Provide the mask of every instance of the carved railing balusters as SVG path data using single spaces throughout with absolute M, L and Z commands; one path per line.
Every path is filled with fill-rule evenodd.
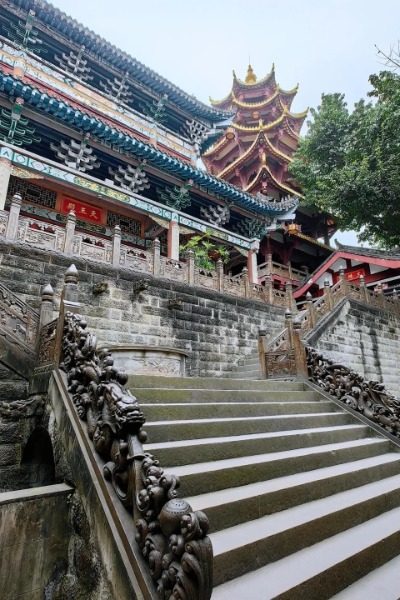
M 88 331 L 86 322 L 82 316 L 68 312 L 65 315 L 60 368 L 66 372 L 68 389 L 79 416 L 85 423 L 94 449 L 104 460 L 104 476 L 111 482 L 118 497 L 125 507 L 132 510 L 137 529 L 136 540 L 148 565 L 159 596 L 162 600 L 210 600 L 212 588 L 212 547 L 208 535 L 208 519 L 203 512 L 194 512 L 185 500 L 178 498 L 179 478 L 164 472 L 155 457 L 145 452 L 142 445 L 147 436 L 142 428 L 145 419 L 137 400 L 126 388 L 127 376 L 114 367 L 111 353 L 106 350 L 97 351 L 96 337 Z

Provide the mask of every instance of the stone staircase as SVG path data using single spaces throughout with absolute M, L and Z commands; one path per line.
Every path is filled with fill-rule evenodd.
M 144 449 L 158 457 L 166 471 L 175 473 L 181 480 L 181 493 L 196 510 L 204 510 L 209 517 L 211 537 L 214 549 L 214 585 L 213 600 L 265 600 L 273 598 L 319 600 L 326 598 L 396 600 L 400 594 L 400 583 L 398 550 L 400 541 L 400 455 L 396 446 L 319 394 L 296 382 L 256 381 L 233 379 L 131 377 L 129 384 L 141 404 L 147 418 L 146 428 L 149 440 Z
M 258 353 L 252 353 L 239 360 L 238 365 L 234 371 L 227 372 L 226 376 L 230 378 L 235 379 L 257 380 L 262 378 L 260 368 L 260 359 Z

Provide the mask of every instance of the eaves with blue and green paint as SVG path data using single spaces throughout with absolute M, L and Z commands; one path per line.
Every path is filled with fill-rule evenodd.
M 268 202 L 259 199 L 190 165 L 159 151 L 151 145 L 144 143 L 93 116 L 75 108 L 64 102 L 10 75 L 0 73 L 0 91 L 4 92 L 11 97 L 22 97 L 25 104 L 35 110 L 46 113 L 59 121 L 77 129 L 91 134 L 99 140 L 112 144 L 115 148 L 145 160 L 150 164 L 162 171 L 185 181 L 192 180 L 195 185 L 206 192 L 212 194 L 241 208 L 262 216 L 277 217 L 298 205 L 297 199 L 293 199 L 291 206 Z
M 212 122 L 217 122 L 229 116 L 227 112 L 208 106 L 158 74 L 154 71 L 126 53 L 122 51 L 45 0 L 38 2 L 34 0 L 9 0 L 8 5 L 26 11 L 33 10 L 37 21 L 55 31 L 80 47 L 84 45 L 87 52 L 103 62 L 123 72 L 128 72 L 130 76 L 144 86 L 150 89 L 157 95 L 167 94 L 169 100 L 185 111 L 189 112 L 192 116 Z

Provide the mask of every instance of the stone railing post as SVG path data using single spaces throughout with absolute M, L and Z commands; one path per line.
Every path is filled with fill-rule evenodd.
M 360 276 L 360 287 L 361 297 L 363 301 L 367 304 L 371 303 L 370 302 L 370 296 L 366 285 L 364 276 Z
M 330 283 L 328 279 L 325 279 L 324 284 L 324 296 L 326 297 L 326 301 L 330 310 L 332 310 L 333 306 L 333 299 L 332 297 Z
M 73 240 L 75 233 L 76 220 L 76 216 L 73 210 L 71 210 L 68 215 L 67 218 L 65 230 L 64 253 L 71 256 L 73 249 Z
M 271 275 L 273 274 L 272 253 L 268 252 L 266 255 L 266 271 L 267 275 Z
M 54 291 L 51 285 L 47 283 L 44 287 L 41 294 L 40 317 L 39 318 L 39 331 L 46 325 L 53 320 L 53 309 Z
M 119 225 L 115 225 L 113 232 L 112 243 L 112 267 L 120 267 L 121 245 L 121 229 Z
M 293 321 L 292 314 L 290 310 L 291 309 L 286 309 L 285 314 L 285 328 L 287 328 L 288 332 L 288 345 L 289 345 L 288 349 L 292 349 L 293 347 Z
M 245 266 L 242 270 L 241 274 L 241 278 L 243 282 L 244 292 L 244 297 L 249 299 L 250 295 L 250 287 L 249 283 L 248 270 Z
M 255 239 L 251 241 L 250 248 L 248 251 L 247 261 L 247 265 L 249 278 L 250 283 L 255 284 L 259 283 L 258 273 L 257 258 L 257 254 L 259 249 L 260 243 L 259 245 L 259 240 Z
M 375 288 L 375 290 L 377 301 L 377 305 L 381 307 L 384 307 L 385 303 L 385 299 L 383 287 L 381 283 L 378 283 Z
M 348 295 L 348 284 L 347 280 L 345 276 L 345 269 L 342 267 L 339 272 L 339 280 L 341 281 L 343 292 L 343 294 L 346 298 Z
M 179 225 L 177 220 L 170 220 L 167 238 L 167 254 L 168 258 L 174 260 L 179 261 L 179 248 L 180 250 L 179 242 L 180 236 Z
M 11 200 L 11 204 L 8 219 L 6 231 L 5 235 L 6 239 L 13 240 L 17 239 L 18 227 L 18 223 L 22 202 L 22 198 L 20 194 L 15 194 Z
M 274 303 L 273 285 L 272 280 L 272 276 L 268 273 L 265 277 L 265 287 L 267 300 L 269 304 L 273 305 Z
M 71 264 L 69 268 L 66 271 L 64 277 L 64 284 L 61 296 L 59 316 L 58 320 L 56 337 L 55 352 L 55 366 L 59 365 L 62 351 L 62 342 L 64 331 L 65 312 L 79 313 L 80 307 L 78 300 L 78 290 L 79 274 L 74 264 Z
M 266 357 L 267 345 L 266 330 L 259 330 L 258 347 L 259 358 L 260 366 L 260 370 L 263 378 L 266 379 L 267 375 L 266 366 Z
M 11 173 L 12 165 L 11 161 L 8 158 L 2 157 L 0 159 L 0 210 L 4 210 L 9 184 L 10 177 Z
M 286 301 L 286 305 L 289 310 L 293 315 L 295 313 L 297 309 L 294 297 L 293 296 L 293 287 L 291 281 L 286 281 L 285 286 Z
M 188 284 L 190 285 L 194 285 L 195 281 L 195 257 L 193 249 L 189 249 L 186 254 L 187 260 L 187 274 Z
M 160 275 L 161 266 L 160 255 L 160 241 L 157 237 L 153 240 L 152 247 L 153 269 L 153 275 L 156 276 Z
M 297 377 L 306 379 L 308 376 L 307 362 L 306 351 L 303 342 L 301 338 L 301 324 L 296 321 L 293 325 L 292 342 L 294 353 L 295 362 L 296 368 L 296 373 Z
M 224 270 L 223 261 L 220 259 L 218 259 L 216 264 L 217 280 L 217 289 L 220 293 L 224 291 Z
M 306 305 L 309 316 L 310 329 L 312 329 L 315 327 L 316 321 L 315 309 L 311 293 L 307 291 L 306 298 Z

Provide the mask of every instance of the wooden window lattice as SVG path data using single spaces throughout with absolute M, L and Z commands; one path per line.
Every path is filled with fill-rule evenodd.
M 112 228 L 118 224 L 120 227 L 122 232 L 141 237 L 142 227 L 141 222 L 134 219 L 130 217 L 109 211 L 108 210 L 107 217 L 107 225 Z
M 20 194 L 25 202 L 43 206 L 54 210 L 56 206 L 56 199 L 57 193 L 54 191 L 46 189 L 32 183 L 28 180 L 20 179 L 14 176 L 11 176 L 8 191 L 8 195 L 10 198 L 15 194 Z

